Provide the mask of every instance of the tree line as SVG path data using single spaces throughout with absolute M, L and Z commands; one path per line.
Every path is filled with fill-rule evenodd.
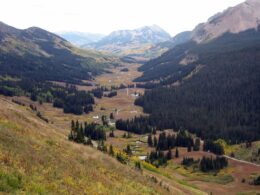
M 158 150 L 165 150 L 172 149 L 175 147 L 187 147 L 189 151 L 191 151 L 193 147 L 193 151 L 198 151 L 200 148 L 200 139 L 198 138 L 196 138 L 195 142 L 191 135 L 186 131 L 184 130 L 180 130 L 176 135 L 176 136 L 173 134 L 167 134 L 164 132 L 160 133 L 159 135 L 159 139 L 157 140 L 156 136 L 151 134 L 148 135 L 148 141 L 147 139 L 148 145 L 148 146 L 153 147 L 154 147 Z
M 202 159 L 199 159 L 195 161 L 192 157 L 184 157 L 182 161 L 182 165 L 187 166 L 191 166 L 195 164 L 199 164 L 199 168 L 202 172 L 217 171 L 218 171 L 228 166 L 228 162 L 227 158 L 218 156 L 217 155 L 214 159 L 211 155 L 211 157 L 207 157 L 203 156 Z
M 62 86 L 48 82 L 40 82 L 29 79 L 25 79 L 17 80 L 12 79 L 8 80 L 0 79 L 0 93 L 7 96 L 28 96 L 33 101 L 38 101 L 40 104 L 44 102 L 52 103 L 54 107 L 62 108 L 65 113 L 71 113 L 79 115 L 85 113 L 87 113 L 93 110 L 93 106 L 92 106 L 95 102 L 93 97 L 91 93 L 84 91 L 80 91 L 73 85 L 66 84 L 66 86 Z

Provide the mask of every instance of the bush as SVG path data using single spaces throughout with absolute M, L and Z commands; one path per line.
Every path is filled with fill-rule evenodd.
M 256 177 L 253 181 L 253 185 L 260 185 L 260 175 Z
M 0 191 L 9 193 L 12 192 L 16 191 L 16 190 L 21 188 L 22 186 L 22 178 L 19 174 L 13 173 L 15 174 L 8 174 L 1 172 L 0 173 Z

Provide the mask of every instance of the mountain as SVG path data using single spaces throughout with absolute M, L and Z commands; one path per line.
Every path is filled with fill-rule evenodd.
M 260 93 L 259 89 L 260 85 L 260 28 L 257 30 L 249 30 L 236 34 L 227 33 L 216 39 L 206 44 L 198 44 L 195 42 L 189 42 L 175 47 L 164 54 L 159 58 L 153 60 L 147 63 L 140 69 L 144 71 L 144 75 L 136 80 L 144 82 L 150 81 L 148 86 L 153 85 L 153 89 L 145 92 L 143 96 L 136 101 L 136 104 L 142 106 L 145 112 L 150 113 L 149 120 L 158 128 L 166 129 L 171 128 L 176 129 L 185 128 L 196 134 L 204 139 L 210 139 L 215 140 L 221 138 L 226 140 L 227 142 L 234 143 L 260 139 Z
M 63 81 L 77 83 L 84 79 L 91 79 L 91 75 L 95 75 L 102 72 L 103 67 L 111 64 L 110 58 L 97 52 L 78 49 L 62 38 L 45 30 L 35 27 L 22 30 L 14 28 L 3 23 L 0 23 L 0 60 L 1 66 L 0 75 L 9 75 L 13 77 L 24 78 L 30 78 L 36 80 L 40 80 L 44 81 L 48 80 L 59 81 Z
M 184 43 L 187 42 L 192 39 L 191 38 L 192 32 L 190 31 L 185 31 L 176 35 L 170 39 L 166 41 L 158 43 L 150 48 L 146 53 L 150 53 L 151 56 L 155 56 L 152 58 L 159 57 L 159 55 L 176 46 Z
M 185 31 L 183 32 L 182 32 L 176 35 L 170 39 L 164 42 L 161 42 L 156 45 L 155 48 L 157 47 L 166 48 L 170 49 L 176 46 L 184 43 L 189 41 L 190 39 L 191 41 L 191 36 L 192 32 L 190 31 Z
M 138 56 L 145 56 L 145 51 L 152 47 L 154 45 L 160 42 L 163 42 L 168 40 L 171 38 L 169 34 L 157 25 L 152 25 L 154 26 L 147 26 L 140 28 L 132 30 L 123 30 L 115 31 L 110 34 L 99 41 L 95 43 L 88 44 L 83 46 L 85 48 L 91 48 L 96 49 L 102 51 L 106 51 L 121 55 Z
M 153 89 L 145 92 L 144 96 L 137 100 L 135 104 L 143 106 L 145 112 L 150 113 L 149 120 L 153 122 L 153 126 L 164 129 L 173 128 L 173 129 L 186 128 L 204 139 L 217 139 L 222 138 L 231 143 L 242 142 L 248 140 L 260 140 L 260 112 L 260 95 L 259 91 L 260 83 L 260 26 L 256 27 L 256 12 L 254 11 L 259 5 L 258 1 L 250 0 L 213 17 L 208 21 L 220 21 L 215 34 L 211 33 L 209 26 L 215 26 L 209 23 L 198 26 L 207 30 L 204 35 L 213 35 L 197 37 L 198 27 L 193 31 L 192 40 L 176 46 L 163 54 L 159 57 L 149 61 L 140 67 L 139 71 L 143 71 L 143 75 L 135 80 L 141 82 L 146 82 L 146 86 Z M 230 26 L 223 25 L 232 18 L 234 14 L 241 19 Z
M 231 33 L 231 35 L 245 31 L 251 29 L 258 29 L 258 26 L 260 15 L 257 11 L 260 7 L 260 2 L 256 0 L 249 0 L 234 7 L 229 8 L 223 12 L 217 14 L 209 19 L 207 23 L 201 24 L 196 27 L 192 32 L 188 32 L 184 34 L 186 37 L 187 43 L 180 44 L 166 52 L 161 56 L 150 61 L 143 65 L 139 70 L 144 71 L 144 75 L 137 80 L 141 81 L 145 81 L 154 80 L 169 76 L 175 72 L 168 71 L 168 68 L 173 69 L 177 65 L 181 65 L 185 67 L 189 64 L 195 63 L 198 59 L 198 55 L 191 52 L 192 48 L 196 47 L 200 48 L 204 48 L 203 44 L 209 43 L 217 49 L 221 49 L 214 41 L 220 37 L 225 37 L 226 33 Z M 229 40 L 222 39 L 229 42 L 226 43 L 228 44 L 225 49 L 235 49 Z M 170 46 L 169 42 L 165 42 L 166 46 Z M 159 71 L 157 70 L 157 66 L 161 70 Z M 197 54 L 199 52 L 193 51 Z M 164 43 L 159 43 L 163 45 Z
M 234 7 L 229 8 L 221 13 L 219 13 L 210 18 L 206 23 L 199 24 L 194 30 L 192 34 L 192 39 L 198 42 L 203 42 L 211 40 L 220 36 L 227 32 L 236 33 L 242 32 L 248 29 L 252 29 L 255 28 L 256 30 L 260 23 L 260 1 L 256 0 L 247 0 L 247 1 L 238 5 Z
M 84 32 L 78 32 L 72 31 L 70 32 L 57 32 L 58 35 L 63 38 L 67 40 L 73 44 L 79 46 L 80 46 L 94 42 L 98 42 L 100 40 L 105 36 L 101 34 L 90 33 Z

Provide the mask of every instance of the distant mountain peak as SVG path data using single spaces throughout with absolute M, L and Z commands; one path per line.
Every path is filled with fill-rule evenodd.
M 144 26 L 136 29 L 130 30 L 122 30 L 114 31 L 96 43 L 90 44 L 85 45 L 85 47 L 100 50 L 106 51 L 118 54 L 130 54 L 137 53 L 141 55 L 141 54 L 147 47 L 151 46 L 160 42 L 168 41 L 171 37 L 167 32 L 157 25 L 153 25 L 151 26 Z
M 149 29 L 156 32 L 156 31 L 159 32 L 167 32 L 159 26 L 155 24 L 154 24 L 150 26 L 144 26 L 137 29 L 135 30 L 145 30 Z

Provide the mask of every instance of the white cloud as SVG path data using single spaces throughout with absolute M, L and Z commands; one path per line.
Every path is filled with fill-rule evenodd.
M 198 23 L 203 22 L 216 13 L 222 11 L 228 7 L 243 2 L 243 0 L 198 0 L 194 1 L 190 0 L 72 0 L 7 0 L 2 0 L 0 8 L 0 21 L 19 28 L 26 28 L 32 26 L 37 26 L 52 31 L 80 31 L 102 33 L 107 34 L 114 30 L 123 29 L 132 29 L 146 25 L 157 24 L 173 35 L 181 31 L 193 29 Z

